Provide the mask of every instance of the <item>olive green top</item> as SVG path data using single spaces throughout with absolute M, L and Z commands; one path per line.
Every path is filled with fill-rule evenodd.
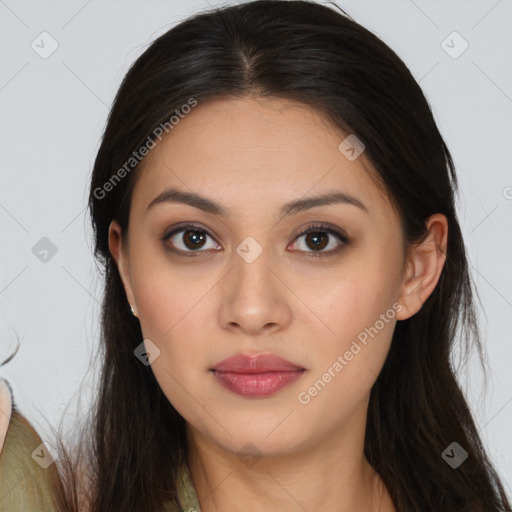
M 49 453 L 35 429 L 12 405 L 12 391 L 6 381 L 0 377 L 0 512 L 55 512 L 57 508 L 54 503 L 50 489 L 50 481 L 54 478 L 59 479 L 58 471 Z M 188 468 L 185 464 L 180 470 L 177 484 L 180 507 L 168 505 L 163 512 L 201 512 L 197 496 L 190 477 Z
M 187 466 L 185 465 L 181 467 L 178 483 L 178 492 L 181 509 L 179 512 L 201 512 L 199 503 L 195 489 L 190 478 L 190 474 Z M 171 507 L 167 512 L 175 512 Z

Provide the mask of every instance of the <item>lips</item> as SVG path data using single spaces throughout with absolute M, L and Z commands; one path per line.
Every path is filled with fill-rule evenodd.
M 239 395 L 247 397 L 266 397 L 274 394 L 281 389 L 299 379 L 306 370 L 304 368 L 273 354 L 245 355 L 241 354 L 230 357 L 216 364 L 211 370 L 215 378 L 222 386 Z
M 224 372 L 251 373 L 278 372 L 304 370 L 304 368 L 273 354 L 260 354 L 252 356 L 241 354 L 233 356 L 222 361 L 214 366 L 213 370 Z

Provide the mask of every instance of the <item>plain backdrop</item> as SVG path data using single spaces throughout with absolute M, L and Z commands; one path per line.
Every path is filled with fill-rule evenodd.
M 93 258 L 91 228 L 85 207 L 91 170 L 111 102 L 129 66 L 155 38 L 191 14 L 220 4 L 213 0 L 131 1 L 30 1 L 0 0 L 0 111 L 2 130 L 0 145 L 0 363 L 16 348 L 16 333 L 22 340 L 17 356 L 0 370 L 13 388 L 16 405 L 31 420 L 44 438 L 48 429 L 44 417 L 55 426 L 72 400 L 68 413 L 87 410 L 96 376 L 87 370 L 99 343 L 98 326 L 102 288 L 101 277 Z M 512 318 L 512 63 L 512 1 L 345 0 L 337 2 L 347 13 L 386 42 L 404 61 L 425 92 L 441 132 L 455 160 L 461 187 L 458 211 L 481 304 L 479 313 L 490 379 L 485 395 L 481 368 L 474 357 L 460 378 L 486 447 L 510 491 L 512 479 L 512 337 L 509 323 Z M 41 261 L 37 243 L 50 248 L 46 261 Z

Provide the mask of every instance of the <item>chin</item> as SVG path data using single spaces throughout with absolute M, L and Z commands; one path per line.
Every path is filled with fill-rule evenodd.
M 228 421 L 228 433 L 222 430 L 222 435 L 219 436 L 219 429 L 215 429 L 215 436 L 210 435 L 213 441 L 226 450 L 236 454 L 240 457 L 249 456 L 260 457 L 264 456 L 268 457 L 289 454 L 299 451 L 307 444 L 307 434 L 303 426 L 299 429 L 295 429 L 295 425 L 288 424 L 285 426 L 286 421 L 279 425 L 282 418 L 277 422 L 268 422 L 254 421 L 254 419 L 250 422 L 240 421 Z

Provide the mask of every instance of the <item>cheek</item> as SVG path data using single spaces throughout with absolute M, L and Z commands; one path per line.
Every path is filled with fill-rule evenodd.
M 370 309 L 357 310 L 355 315 L 350 315 L 345 311 L 332 318 L 331 323 L 338 336 L 317 346 L 315 355 L 316 361 L 308 377 L 302 385 L 296 398 L 298 403 L 306 409 L 309 418 L 323 415 L 328 409 L 332 422 L 343 423 L 365 402 L 384 364 L 391 342 L 395 321 L 393 317 L 396 312 L 391 308 L 381 310 L 377 307 Z M 381 312 L 386 320 L 380 318 Z
M 322 330 L 325 334 L 327 340 L 335 341 L 339 340 L 342 344 L 357 337 L 361 333 L 375 325 L 383 315 L 387 314 L 385 326 L 378 322 L 378 331 L 387 331 L 389 321 L 394 319 L 393 304 L 398 296 L 399 284 L 395 269 L 379 264 L 375 261 L 360 258 L 360 261 L 338 274 L 334 273 L 330 279 L 316 288 L 302 291 L 303 300 L 318 317 L 323 325 Z
M 140 301 L 139 316 L 144 339 L 149 339 L 158 347 L 159 355 L 151 364 L 151 368 L 162 391 L 178 412 L 189 422 L 196 423 L 202 418 L 196 402 L 201 400 L 205 393 L 204 386 L 207 369 L 204 363 L 206 350 L 204 333 L 209 332 L 204 325 L 204 319 L 211 318 L 211 314 L 205 311 L 206 302 L 200 300 L 207 292 L 202 288 L 198 290 L 190 288 L 185 292 L 162 279 L 155 280 L 149 279 L 137 289 L 137 300 Z
M 216 283 L 213 277 L 205 271 L 205 267 L 191 264 L 188 268 L 175 264 L 164 254 L 155 254 L 152 258 L 148 253 L 134 259 L 131 267 L 133 292 L 136 300 L 143 333 L 145 337 L 157 339 L 164 343 L 176 336 L 176 333 L 191 327 L 186 336 L 194 335 L 194 331 L 202 331 L 205 314 L 200 313 L 208 293 Z
M 355 262 L 315 293 L 311 291 L 304 302 L 315 305 L 314 310 L 322 321 L 322 325 L 321 350 L 315 350 L 315 367 L 308 381 L 308 386 L 320 380 L 312 393 L 321 391 L 324 398 L 340 403 L 352 396 L 356 401 L 370 390 L 385 361 L 389 349 L 396 320 L 396 299 L 399 289 L 398 270 L 391 256 L 385 261 L 375 256 L 375 249 L 365 254 L 361 253 Z M 331 390 L 324 394 L 323 385 Z

